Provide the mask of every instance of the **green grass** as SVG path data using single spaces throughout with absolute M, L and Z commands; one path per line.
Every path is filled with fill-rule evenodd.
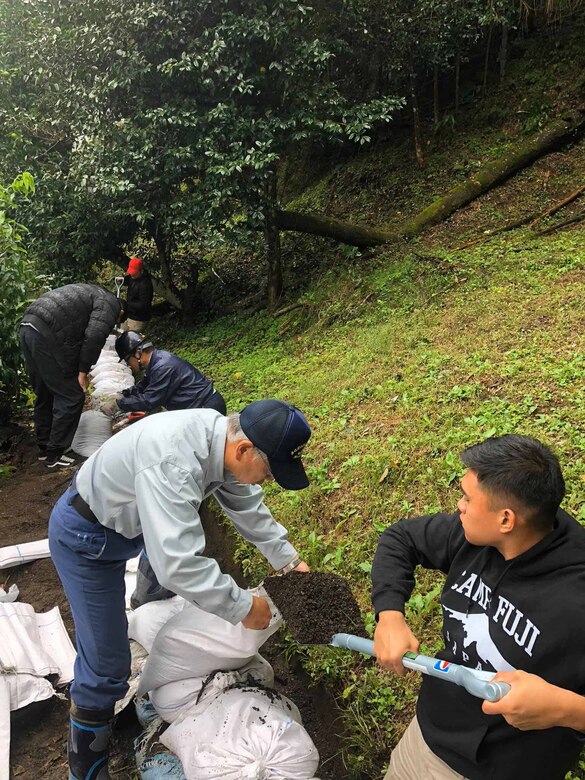
M 277 319 L 266 313 L 218 318 L 195 332 L 181 329 L 172 318 L 159 327 L 158 342 L 184 356 L 213 378 L 231 412 L 260 397 L 281 397 L 301 407 L 314 431 L 305 458 L 312 484 L 297 494 L 268 486 L 268 504 L 310 566 L 349 578 L 370 632 L 374 626 L 369 600 L 369 571 L 380 531 L 400 517 L 456 508 L 461 470 L 458 454 L 465 447 L 491 435 L 515 432 L 533 435 L 550 444 L 559 454 L 567 483 L 566 509 L 585 523 L 585 231 L 579 226 L 541 238 L 527 228 L 506 233 L 459 252 L 449 249 L 521 215 L 541 211 L 576 188 L 585 177 L 585 143 L 547 157 L 414 242 L 363 253 L 306 236 L 287 236 L 284 243 L 287 262 L 303 279 L 290 285 L 304 305 Z M 291 209 L 324 211 L 332 215 L 376 225 L 389 224 L 414 213 L 524 133 L 533 132 L 571 100 L 576 59 L 583 61 L 578 29 L 562 51 L 553 48 L 546 59 L 539 42 L 529 46 L 523 59 L 512 63 L 509 82 L 462 118 L 453 136 L 436 140 L 426 169 L 415 170 L 408 141 L 379 145 L 320 175 L 316 183 L 287 203 Z M 298 657 L 314 680 L 331 686 L 345 714 L 345 758 L 348 778 L 380 778 L 390 751 L 412 715 L 420 678 L 414 672 L 402 679 L 380 672 L 372 662 L 325 648 L 303 649 L 287 638 L 282 651 Z M 421 571 L 407 610 L 408 621 L 428 654 L 440 648 L 440 575 Z M 257 551 L 238 538 L 235 553 L 252 582 L 267 574 L 267 564 Z M 571 775 L 574 780 L 585 780 L 585 763 Z M 521 95 L 522 111 L 509 115 L 507 107 L 519 105 Z
M 568 488 L 565 508 L 585 522 L 585 338 L 583 334 L 585 271 L 585 234 L 577 229 L 538 239 L 528 231 L 516 231 L 456 255 L 443 254 L 444 265 L 426 262 L 410 250 L 387 250 L 376 257 L 366 274 L 353 269 L 328 274 L 302 297 L 308 305 L 276 320 L 264 312 L 248 318 L 229 317 L 212 322 L 198 338 L 173 326 L 158 338 L 212 376 L 233 411 L 260 397 L 283 397 L 305 410 L 314 431 L 305 459 L 311 479 L 310 488 L 299 493 L 281 491 L 275 484 L 266 489 L 269 506 L 311 566 L 347 576 L 362 607 L 367 624 L 373 626 L 369 603 L 369 569 L 380 530 L 403 516 L 456 507 L 460 468 L 458 452 L 487 436 L 515 431 L 533 435 L 551 444 L 561 457 Z M 340 694 L 348 728 L 347 757 L 349 776 L 377 777 L 391 747 L 411 713 L 418 683 L 416 674 L 402 680 L 382 674 L 371 665 L 324 650 L 297 650 L 314 679 L 329 681 Z M 429 653 L 439 648 L 440 630 L 436 574 L 422 572 L 408 611 L 410 623 Z M 255 550 L 239 540 L 237 555 L 252 580 L 266 574 L 266 563 Z

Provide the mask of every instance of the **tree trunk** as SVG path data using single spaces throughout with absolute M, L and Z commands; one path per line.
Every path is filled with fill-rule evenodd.
M 572 139 L 585 127 L 585 111 L 578 111 L 552 123 L 540 133 L 523 142 L 498 159 L 487 164 L 472 177 L 443 196 L 395 230 L 389 231 L 348 223 L 324 217 L 287 211 L 277 212 L 278 225 L 282 229 L 309 233 L 332 238 L 347 244 L 360 247 L 375 246 L 418 234 L 427 227 L 442 221 L 455 211 L 485 192 L 501 183 L 520 170 L 559 145 Z
M 278 227 L 283 230 L 307 233 L 331 238 L 346 244 L 359 247 L 366 247 L 385 244 L 398 238 L 397 234 L 370 227 L 358 225 L 326 217 L 290 211 L 278 211 L 277 216 Z
M 433 107 L 434 127 L 436 131 L 439 124 L 440 117 L 439 102 L 439 68 L 436 63 L 433 70 Z
M 455 105 L 454 110 L 456 115 L 459 109 L 460 93 L 460 56 L 458 51 L 455 58 Z
M 413 129 L 415 150 L 417 162 L 421 168 L 424 164 L 424 158 L 422 146 L 422 138 L 419 107 L 416 89 L 416 78 L 412 66 L 409 73 L 410 93 L 411 103 L 413 118 Z
M 492 25 L 490 25 L 488 33 L 484 63 L 483 84 L 482 93 L 485 98 L 487 88 L 488 75 L 489 67 L 489 62 L 491 45 L 492 33 Z
M 500 81 L 503 81 L 505 77 L 507 62 L 508 36 L 508 26 L 506 22 L 502 22 L 502 29 L 499 54 L 499 69 Z
M 277 203 L 277 180 L 276 171 L 272 170 L 265 185 L 265 214 L 264 233 L 266 242 L 267 260 L 268 267 L 267 272 L 267 286 L 268 308 L 273 311 L 282 295 L 283 281 L 281 247 Z
M 199 279 L 199 267 L 198 262 L 191 264 L 189 271 L 189 279 L 186 287 L 182 292 L 182 317 L 184 325 L 189 325 L 193 324 L 195 313 L 195 308 L 197 288 Z

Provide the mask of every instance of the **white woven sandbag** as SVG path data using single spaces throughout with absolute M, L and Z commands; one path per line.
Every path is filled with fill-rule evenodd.
M 123 375 L 121 376 L 131 375 L 131 371 L 127 366 L 110 361 L 96 364 L 90 371 L 90 375 L 94 382 L 104 375 Z
M 273 617 L 268 627 L 263 630 L 246 629 L 241 622 L 235 625 L 211 613 L 206 612 L 188 602 L 183 610 L 172 617 L 159 631 L 152 646 L 149 658 L 144 669 L 139 689 L 140 695 L 173 681 L 206 676 L 212 672 L 239 669 L 251 660 L 265 641 L 282 626 L 282 616 L 270 601 Z M 248 591 L 253 595 L 267 597 L 265 590 L 261 587 Z
M 91 367 L 90 372 L 96 366 L 101 365 L 108 363 L 113 364 L 119 364 L 119 358 L 116 353 L 110 351 L 106 351 L 102 350 L 98 359 L 94 367 Z
M 274 684 L 274 673 L 272 667 L 261 655 L 257 654 L 250 662 L 237 670 L 226 672 L 218 672 L 211 680 L 207 677 L 196 677 L 172 682 L 150 691 L 149 696 L 150 701 L 161 718 L 169 723 L 174 722 L 185 708 L 189 708 L 194 704 L 214 697 L 224 690 L 242 684 L 272 688 Z
M 94 453 L 112 434 L 111 420 L 99 411 L 94 410 L 90 410 L 82 413 L 76 432 L 71 445 L 74 452 L 84 457 L 88 457 Z
M 302 724 L 298 708 L 289 699 L 272 691 L 250 688 L 232 688 L 183 712 L 160 737 L 160 741 L 180 758 L 187 780 L 312 780 L 317 769 L 319 758 L 316 748 Z
M 135 383 L 132 377 L 118 376 L 109 376 L 94 383 L 94 389 L 92 395 L 96 398 L 107 396 L 113 396 L 119 394 L 125 389 L 132 386 Z
M 117 334 L 110 334 L 107 338 L 102 351 L 115 351 L 115 343 L 117 338 Z
M 182 610 L 189 603 L 179 595 L 172 598 L 149 602 L 139 607 L 128 615 L 128 636 L 140 644 L 150 654 L 154 641 L 160 629 L 176 614 Z

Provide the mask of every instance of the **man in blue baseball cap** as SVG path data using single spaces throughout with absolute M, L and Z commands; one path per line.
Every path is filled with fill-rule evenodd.
M 300 456 L 312 433 L 306 419 L 297 408 L 276 398 L 252 403 L 240 413 L 226 417 L 211 409 L 178 410 L 154 415 L 112 437 L 82 465 L 72 483 L 56 504 L 49 520 L 49 542 L 52 557 L 70 603 L 75 625 L 78 652 L 72 694 L 69 752 L 70 780 L 99 780 L 107 777 L 109 731 L 115 703 L 127 693 L 130 659 L 125 610 L 124 563 L 144 550 L 160 586 L 235 624 L 240 622 L 248 629 L 264 629 L 272 619 L 268 602 L 239 587 L 232 577 L 222 572 L 216 560 L 204 556 L 205 537 L 199 514 L 200 504 L 212 494 L 240 534 L 257 547 L 274 569 L 282 572 L 310 570 L 287 539 L 287 530 L 275 521 L 265 504 L 261 483 L 273 478 L 285 489 L 302 489 L 309 484 Z

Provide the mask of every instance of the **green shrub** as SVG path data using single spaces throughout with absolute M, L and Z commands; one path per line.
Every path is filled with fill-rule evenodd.
M 27 300 L 33 277 L 23 244 L 23 237 L 27 230 L 13 218 L 16 201 L 19 197 L 27 197 L 34 192 L 34 183 L 32 175 L 25 172 L 6 187 L 0 184 L 0 343 L 2 347 L 0 354 L 0 422 L 6 419 L 13 401 L 18 397 L 23 376 L 20 348 L 18 338 L 18 326 L 24 304 Z

